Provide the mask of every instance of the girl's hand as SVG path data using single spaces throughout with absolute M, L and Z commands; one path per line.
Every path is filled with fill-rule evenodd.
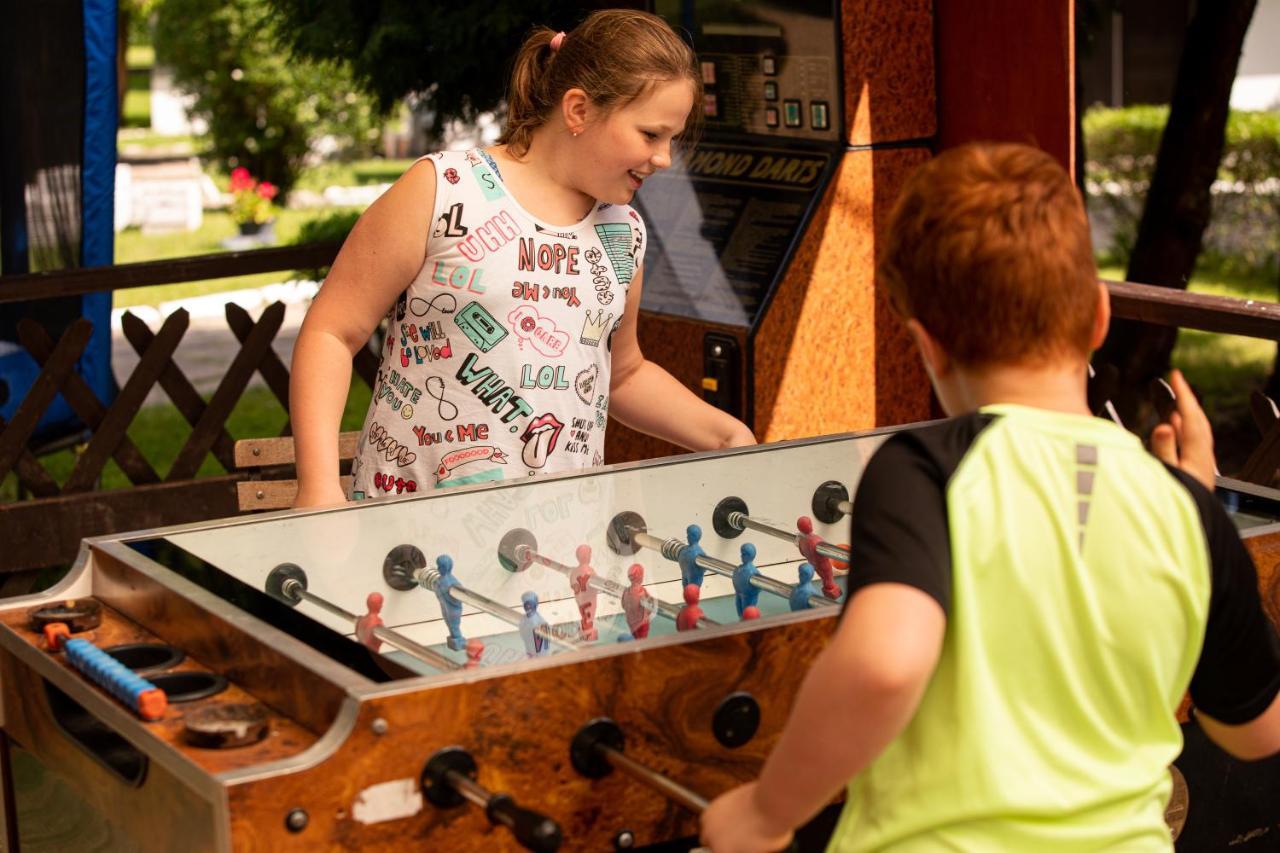
M 342 506 L 348 500 L 337 480 L 321 485 L 300 487 L 293 505 L 294 509 L 336 506 Z
M 1180 371 L 1174 369 L 1169 377 L 1176 399 L 1176 411 L 1171 415 L 1169 423 L 1159 425 L 1152 431 L 1151 446 L 1153 454 L 1167 464 L 1180 468 L 1197 479 L 1212 492 L 1215 487 L 1216 465 L 1214 456 L 1213 437 L 1208 419 Z

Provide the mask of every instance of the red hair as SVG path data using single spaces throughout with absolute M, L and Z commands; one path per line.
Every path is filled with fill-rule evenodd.
M 910 175 L 890 217 L 888 237 L 879 261 L 879 275 L 896 310 L 906 318 L 916 318 L 958 364 L 975 367 L 997 364 L 1032 363 L 1089 356 L 1099 296 L 1089 225 L 1079 193 L 1065 171 L 1046 152 L 1015 144 L 972 144 L 948 150 Z

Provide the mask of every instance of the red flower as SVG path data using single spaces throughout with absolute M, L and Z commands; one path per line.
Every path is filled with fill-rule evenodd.
M 278 193 L 278 188 L 274 185 L 267 181 L 263 181 L 258 184 L 256 192 L 261 197 L 268 200 L 273 199 Z
M 232 192 L 242 190 L 251 189 L 254 185 L 254 181 L 248 169 L 244 167 L 238 167 L 231 172 L 230 181 L 230 188 Z

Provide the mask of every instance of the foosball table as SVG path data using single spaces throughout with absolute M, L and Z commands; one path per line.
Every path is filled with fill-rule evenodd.
M 757 774 L 784 722 L 808 663 L 830 634 L 846 588 L 850 497 L 865 463 L 890 431 L 879 430 L 372 501 L 329 510 L 292 511 L 86 541 L 76 566 L 56 588 L 0 607 L 0 698 L 3 708 L 6 831 L 27 849 L 65 849 L 66 800 L 75 802 L 104 850 L 398 849 L 422 841 L 439 850 L 624 850 L 696 837 L 698 813 L 709 798 Z M 1252 824 L 1280 833 L 1274 798 L 1280 767 L 1275 761 L 1245 766 L 1215 753 L 1190 722 L 1169 822 L 1190 850 Z M 1280 558 L 1277 493 L 1224 482 L 1220 493 L 1242 527 L 1274 606 L 1280 601 L 1274 566 Z M 58 796 L 32 797 L 12 770 L 23 761 L 57 780 Z

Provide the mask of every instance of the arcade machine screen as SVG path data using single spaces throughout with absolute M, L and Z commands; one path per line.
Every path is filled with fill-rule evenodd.
M 650 235 L 642 306 L 648 311 L 732 326 L 752 326 L 786 265 L 793 248 L 835 165 L 834 153 L 840 145 L 840 73 L 832 5 L 822 2 L 693 3 L 659 0 L 654 11 L 690 37 L 697 52 L 704 86 L 703 132 L 697 146 L 679 155 L 672 167 L 647 180 L 635 202 L 644 217 Z

